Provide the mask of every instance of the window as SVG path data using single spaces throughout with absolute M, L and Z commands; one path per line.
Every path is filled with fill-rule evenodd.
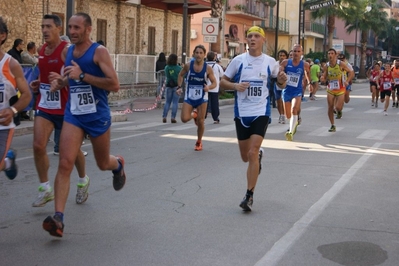
M 97 39 L 96 41 L 102 40 L 104 43 L 106 47 L 107 44 L 107 40 L 106 42 L 107 36 L 107 20 L 99 19 L 97 19 Z
M 177 55 L 178 45 L 178 30 L 172 30 L 171 47 L 171 53 L 173 53 Z
M 61 20 L 62 24 L 60 35 L 63 36 L 61 35 L 65 35 L 65 30 L 67 25 L 65 25 L 65 17 L 64 13 L 58 13 L 54 12 L 51 14 L 59 16 Z
M 155 55 L 155 27 L 149 27 L 148 30 L 148 54 L 151 55 Z

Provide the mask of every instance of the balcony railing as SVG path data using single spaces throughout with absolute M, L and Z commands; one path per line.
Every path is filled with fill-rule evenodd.
M 279 17 L 279 23 L 278 27 L 279 31 L 287 33 L 289 32 L 289 23 L 290 21 L 284 18 Z M 265 20 L 263 26 L 267 29 L 276 29 L 276 16 L 273 15 L 268 18 L 270 19 Z
M 250 16 L 255 16 L 263 19 L 267 18 L 269 10 L 269 7 L 263 3 L 259 1 L 255 0 L 250 1 L 242 0 L 231 0 L 228 2 L 227 9 L 227 13 L 232 13 L 230 14 L 238 13 L 244 15 L 246 14 Z
M 324 35 L 326 30 L 327 30 L 324 24 L 317 23 L 309 21 L 305 22 L 305 30 L 308 31 Z

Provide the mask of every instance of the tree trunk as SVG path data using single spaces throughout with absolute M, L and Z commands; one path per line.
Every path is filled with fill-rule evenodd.
M 388 55 L 392 55 L 393 41 L 392 37 L 391 39 L 390 37 L 388 40 L 388 48 L 387 46 L 388 53 L 387 51 Z
M 329 17 L 328 15 L 328 21 L 327 25 L 328 29 L 328 46 L 329 50 L 331 47 L 332 49 L 333 37 L 335 26 L 335 17 L 334 15 L 330 15 Z
M 365 62 L 366 60 L 367 41 L 367 31 L 362 31 L 361 34 L 361 56 L 359 73 L 358 78 L 362 78 L 362 79 L 366 78 Z
M 224 45 L 220 43 L 220 34 L 223 34 L 221 30 L 222 30 L 222 26 L 223 20 L 222 16 L 223 10 L 223 0 L 212 0 L 211 3 L 211 17 L 215 18 L 219 18 L 219 32 L 217 38 L 217 42 L 211 44 L 211 51 L 218 53 L 222 52 L 221 51 L 220 45 Z

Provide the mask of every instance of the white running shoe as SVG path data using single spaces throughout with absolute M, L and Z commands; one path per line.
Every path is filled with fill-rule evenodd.
M 45 206 L 47 202 L 54 200 L 54 193 L 52 188 L 48 189 L 50 190 L 46 190 L 41 186 L 39 186 L 39 193 L 37 199 L 32 203 L 32 207 L 41 207 Z
M 90 184 L 90 180 L 88 176 L 86 174 L 87 179 L 87 183 L 86 184 L 82 184 L 78 183 L 77 186 L 76 202 L 77 204 L 81 204 L 85 202 L 87 199 L 89 194 L 88 193 L 88 189 Z

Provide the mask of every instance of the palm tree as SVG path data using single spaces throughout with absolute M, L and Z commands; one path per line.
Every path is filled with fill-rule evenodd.
M 398 32 L 399 28 L 399 21 L 393 18 L 389 18 L 380 36 L 379 35 L 380 38 L 385 39 L 385 43 L 387 44 L 387 51 L 389 55 L 392 55 L 392 51 L 394 40 L 397 40 L 399 36 Z
M 335 4 L 330 6 L 326 8 L 321 8 L 311 12 L 311 16 L 313 19 L 322 18 L 326 16 L 327 16 L 327 22 L 328 40 L 328 44 L 330 49 L 332 46 L 333 35 L 335 28 L 335 19 L 336 17 L 341 18 L 345 21 L 348 17 L 347 13 L 344 12 L 343 9 L 346 6 L 358 7 L 359 5 L 359 1 L 363 1 L 361 0 L 335 0 Z M 308 1 L 307 0 L 306 5 L 310 5 L 311 3 L 316 1 Z
M 361 0 L 360 8 L 351 6 L 345 8 L 344 12 L 352 15 L 346 19 L 346 24 L 347 32 L 350 33 L 357 29 L 361 31 L 361 37 L 360 41 L 361 45 L 361 58 L 360 63 L 359 78 L 365 78 L 366 76 L 365 66 L 368 35 L 369 30 L 373 31 L 376 37 L 376 40 L 378 40 L 378 36 L 380 36 L 385 28 L 388 20 L 387 21 L 388 14 L 382 11 L 383 6 L 376 0 Z M 366 6 L 369 6 L 368 10 L 366 10 Z
M 211 11 L 210 16 L 213 18 L 219 18 L 219 34 L 224 34 L 221 32 L 223 27 L 222 28 L 223 19 L 222 15 L 226 0 L 211 0 Z M 212 51 L 220 53 L 221 51 L 220 45 L 221 46 L 220 42 L 220 38 L 217 38 L 217 42 L 211 44 L 211 49 Z

